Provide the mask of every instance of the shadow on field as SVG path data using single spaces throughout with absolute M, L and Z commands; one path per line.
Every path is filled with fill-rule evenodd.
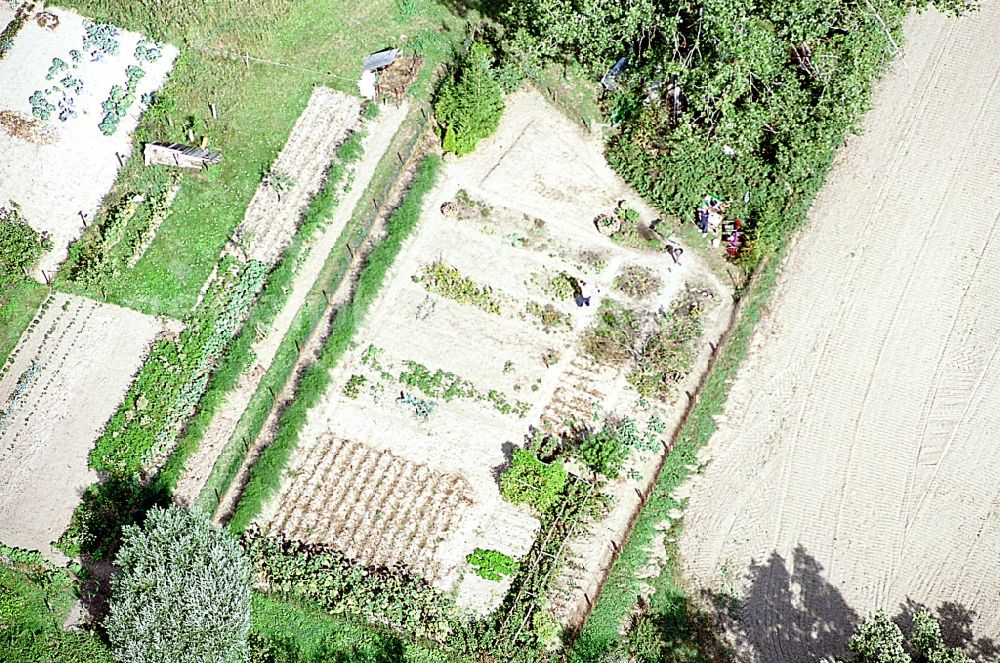
M 793 552 L 790 568 L 785 558 L 775 551 L 763 564 L 752 564 L 749 571 L 749 589 L 739 598 L 730 594 L 705 593 L 702 598 L 714 608 L 716 619 L 733 637 L 736 650 L 741 653 L 740 660 L 793 661 L 848 659 L 848 642 L 867 615 L 852 608 L 837 588 L 825 579 L 822 565 L 800 545 Z M 926 605 L 907 599 L 896 611 L 889 611 L 908 641 L 911 634 L 914 615 L 919 609 L 927 609 L 940 623 L 944 642 L 948 646 L 961 648 L 975 661 L 996 661 L 1000 651 L 997 642 L 989 638 L 976 638 L 971 631 L 976 614 L 960 604 L 945 602 L 933 609 Z

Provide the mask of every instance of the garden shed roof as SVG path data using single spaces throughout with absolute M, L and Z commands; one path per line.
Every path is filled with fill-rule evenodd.
M 392 64 L 395 60 L 399 53 L 399 49 L 386 49 L 386 50 L 370 55 L 364 60 L 363 71 L 371 71 L 384 68 Z

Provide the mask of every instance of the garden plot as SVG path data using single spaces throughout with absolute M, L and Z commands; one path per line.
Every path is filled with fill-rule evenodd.
M 296 535 L 363 554 L 355 542 L 376 538 L 384 548 L 372 561 L 409 561 L 405 537 L 347 533 L 335 520 L 346 504 L 364 513 L 362 522 L 377 532 L 381 522 L 370 513 L 394 508 L 395 488 L 370 487 L 348 498 L 318 469 L 338 462 L 348 439 L 376 471 L 355 464 L 347 489 L 379 482 L 393 467 L 420 466 L 431 477 L 457 477 L 463 487 L 461 513 L 452 517 L 454 495 L 445 491 L 427 500 L 431 512 L 417 528 L 440 533 L 426 539 L 414 570 L 428 573 L 435 587 L 457 591 L 460 605 L 482 615 L 497 607 L 509 585 L 470 573 L 466 558 L 477 549 L 494 550 L 519 559 L 527 554 L 539 532 L 539 520 L 529 508 L 501 500 L 497 476 L 535 426 L 557 427 L 572 418 L 587 422 L 612 408 L 631 415 L 638 399 L 614 368 L 595 365 L 579 351 L 579 335 L 593 323 L 602 299 L 613 294 L 615 277 L 632 266 L 643 265 L 659 279 L 643 306 L 668 308 L 690 280 L 709 282 L 718 294 L 725 290 L 693 257 L 675 264 L 665 252 L 648 253 L 617 245 L 597 232 L 592 220 L 625 198 L 649 222 L 653 215 L 604 164 L 599 140 L 587 138 L 532 91 L 512 95 L 498 133 L 471 156 L 446 164 L 439 185 L 430 193 L 417 231 L 401 252 L 356 338 L 357 342 L 333 371 L 330 389 L 309 415 L 279 496 L 264 509 L 259 522 L 287 533 L 286 523 L 311 513 L 331 524 Z M 586 280 L 595 294 L 591 307 L 577 307 L 559 275 Z M 605 555 L 605 540 L 597 549 L 579 553 L 588 571 L 599 583 L 603 565 L 586 557 Z M 623 501 L 611 522 L 623 529 L 636 502 Z M 319 487 L 324 499 L 314 499 L 310 486 Z
M 39 269 L 50 275 L 66 256 L 68 244 L 78 238 L 84 228 L 82 214 L 93 220 L 100 203 L 116 179 L 122 161 L 128 158 L 132 149 L 131 134 L 152 93 L 162 85 L 178 52 L 172 46 L 156 44 L 137 34 L 94 23 L 70 11 L 50 7 L 47 11 L 59 19 L 55 27 L 42 27 L 34 14 L 17 34 L 9 51 L 0 60 L 0 187 L 0 205 L 12 200 L 20 205 L 28 222 L 38 231 L 48 233 L 55 247 L 40 260 Z M 0 10 L 0 25 L 5 25 L 12 15 L 6 3 Z
M 0 539 L 6 544 L 52 552 L 48 545 L 65 530 L 82 491 L 98 478 L 88 467 L 87 458 L 96 437 L 121 400 L 162 326 L 156 319 L 130 310 L 60 293 L 48 298 L 6 363 L 0 383 Z
M 992 1 L 957 21 L 932 11 L 907 20 L 905 53 L 876 89 L 872 111 L 841 152 L 801 234 L 783 264 L 773 296 L 734 383 L 719 428 L 705 449 L 707 468 L 680 491 L 690 498 L 680 544 L 686 574 L 697 586 L 725 594 L 739 609 L 731 625 L 741 661 L 818 660 L 842 654 L 857 624 L 878 607 L 895 617 L 922 603 L 940 614 L 949 644 L 964 644 L 975 660 L 994 661 L 1000 625 L 1000 470 L 1000 346 L 996 332 L 1000 327 L 1000 256 L 995 247 L 1000 234 L 1000 75 L 1000 3 Z M 912 235 L 913 228 L 942 230 Z
M 296 233 L 300 218 L 306 206 L 321 188 L 338 147 L 357 126 L 360 120 L 361 100 L 324 87 L 317 87 L 294 127 L 290 136 L 249 204 L 243 222 L 236 228 L 235 241 L 245 253 L 245 258 L 259 260 L 270 265 L 274 264 Z

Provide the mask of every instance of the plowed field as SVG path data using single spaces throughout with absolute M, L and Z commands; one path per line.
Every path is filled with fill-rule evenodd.
M 955 21 L 931 12 L 908 21 L 906 53 L 880 87 L 862 132 L 844 147 L 806 227 L 785 262 L 769 314 L 761 321 L 747 361 L 732 389 L 724 423 L 708 445 L 708 469 L 693 483 L 681 548 L 687 573 L 698 585 L 717 590 L 731 581 L 741 612 L 733 634 L 746 661 L 801 661 L 841 653 L 855 624 L 876 608 L 904 615 L 918 602 L 938 612 L 946 635 L 982 660 L 997 660 L 1000 631 L 1000 297 L 998 293 L 1000 222 L 1000 3 L 989 1 L 977 12 Z

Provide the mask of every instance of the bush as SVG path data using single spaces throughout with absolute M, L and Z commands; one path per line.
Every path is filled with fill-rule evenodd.
M 453 152 L 461 156 L 475 150 L 477 143 L 495 132 L 504 108 L 501 86 L 492 68 L 492 50 L 483 43 L 474 43 L 469 52 L 461 62 L 455 75 L 444 82 L 434 107 L 434 115 L 441 126 L 443 147 L 446 152 Z
M 635 299 L 645 299 L 655 294 L 662 286 L 662 280 L 652 269 L 639 265 L 627 265 L 613 281 L 613 285 L 615 289 Z
M 522 449 L 518 449 L 514 451 L 511 467 L 501 477 L 501 493 L 505 500 L 515 503 L 526 503 L 544 513 L 556 504 L 567 482 L 568 474 L 560 461 L 548 464 L 541 462 L 533 452 Z
M 122 547 L 114 562 L 122 571 L 112 579 L 112 594 L 105 626 L 116 660 L 130 663 L 200 661 L 241 661 L 245 653 L 250 623 L 250 567 L 238 543 L 199 513 L 191 513 L 175 506 L 167 509 L 150 509 L 142 530 L 134 526 L 126 528 Z
M 0 207 L 0 285 L 5 285 L 24 278 L 24 273 L 31 270 L 44 251 L 52 249 L 52 243 L 45 234 L 40 234 L 29 225 L 21 214 L 17 204 L 7 208 Z
M 505 577 L 514 574 L 518 568 L 518 562 L 513 558 L 499 551 L 478 548 L 466 558 L 476 574 L 488 580 L 500 581 Z

